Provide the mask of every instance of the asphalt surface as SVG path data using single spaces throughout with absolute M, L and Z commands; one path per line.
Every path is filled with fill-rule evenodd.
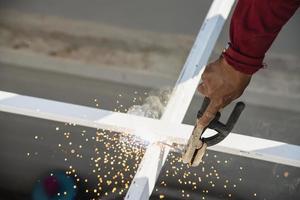
M 156 187 L 157 191 L 153 192 L 152 199 L 158 199 L 161 194 L 165 195 L 166 199 L 183 199 L 182 189 L 189 194 L 191 200 L 204 197 L 208 199 L 223 199 L 231 195 L 236 199 L 283 199 L 295 199 L 299 198 L 300 173 L 298 169 L 291 167 L 218 153 L 210 151 L 203 168 L 189 169 L 177 162 L 178 155 L 169 159 L 162 172 Z M 63 162 L 64 154 L 58 150 L 57 144 L 63 141 L 61 136 L 57 135 L 55 127 L 65 127 L 68 131 L 71 127 L 66 127 L 59 123 L 2 113 L 0 117 L 1 138 L 0 143 L 1 149 L 0 157 L 3 162 L 0 174 L 1 178 L 0 187 L 6 190 L 1 193 L 4 199 L 13 191 L 17 194 L 25 194 L 22 198 L 28 198 L 34 184 L 41 174 L 54 169 L 66 169 L 69 164 L 77 166 L 81 175 L 93 179 L 88 162 L 80 162 L 73 160 L 69 163 Z M 133 104 L 133 98 L 140 95 L 142 101 L 146 96 L 143 92 L 148 92 L 148 89 L 110 83 L 42 71 L 31 70 L 9 66 L 0 66 L 0 90 L 8 91 L 33 96 L 84 105 L 95 107 L 95 97 L 99 100 L 102 108 L 111 110 L 115 108 L 123 110 Z M 300 137 L 298 133 L 300 113 L 248 105 L 234 131 L 243 134 L 282 141 L 299 145 Z M 200 99 L 195 97 L 184 122 L 192 124 Z M 193 189 L 192 185 L 177 182 L 184 176 L 184 171 L 193 173 L 187 180 L 197 180 L 200 176 L 203 182 L 197 183 L 198 189 Z M 85 128 L 91 138 L 96 130 L 82 127 L 72 127 L 72 134 L 77 135 Z M 85 149 L 86 155 L 93 151 L 93 145 L 88 145 Z M 38 155 L 28 158 L 26 152 L 38 153 Z M 215 169 L 220 175 L 219 179 L 208 174 L 214 174 Z M 38 142 L 33 138 L 37 135 L 45 139 Z M 105 151 L 106 146 L 97 144 L 100 151 Z M 71 141 L 77 144 L 81 140 L 75 137 Z M 114 195 L 106 199 L 115 199 L 122 198 Z M 90 181 L 91 186 L 97 182 Z M 103 169 L 102 174 L 108 173 Z M 21 198 L 18 195 L 15 199 Z M 225 111 L 225 116 L 229 109 Z

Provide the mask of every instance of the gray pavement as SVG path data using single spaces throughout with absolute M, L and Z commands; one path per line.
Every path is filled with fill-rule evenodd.
M 190 194 L 191 199 L 197 199 L 203 196 L 207 199 L 225 199 L 230 193 L 237 199 L 247 199 L 256 193 L 258 199 L 295 199 L 299 197 L 299 170 L 295 168 L 218 153 L 210 151 L 203 166 L 206 170 L 202 172 L 203 168 L 189 169 L 177 162 L 178 155 L 170 158 L 161 175 L 156 187 L 158 191 L 153 193 L 152 199 L 158 199 L 159 195 L 164 194 L 167 199 L 183 199 L 181 192 L 183 190 Z M 1 138 L 0 142 L 1 152 L 0 156 L 4 164 L 0 173 L 1 178 L 0 187 L 10 191 L 16 190 L 28 194 L 38 176 L 44 172 L 59 167 L 63 169 L 67 167 L 62 161 L 64 155 L 57 150 L 57 144 L 62 141 L 55 133 L 55 126 L 63 126 L 59 123 L 13 115 L 4 113 L 0 113 Z M 125 105 L 122 109 L 127 108 L 133 104 L 132 100 L 136 90 L 143 100 L 145 92 L 149 89 L 129 86 L 61 74 L 35 70 L 31 70 L 9 66 L 0 66 L 0 90 L 73 103 L 95 107 L 94 98 L 100 99 L 101 108 L 112 110 L 120 104 Z M 298 132 L 300 126 L 298 122 L 300 118 L 300 113 L 249 105 L 248 106 L 234 131 L 243 134 L 282 141 L 299 145 L 300 138 Z M 191 185 L 178 184 L 178 179 L 183 177 L 186 171 L 197 173 L 188 179 L 195 180 L 202 176 L 202 181 L 197 190 L 193 190 Z M 195 97 L 184 122 L 192 124 L 200 101 L 199 97 Z M 93 180 L 93 175 L 89 174 L 89 164 L 73 161 L 74 165 L 78 166 L 80 173 Z M 216 167 L 221 178 L 217 180 L 212 177 L 206 177 L 207 173 L 215 173 L 211 167 Z M 29 151 L 40 153 L 33 159 L 27 159 L 25 154 Z M 74 127 L 71 132 L 78 135 L 83 127 Z M 33 139 L 35 135 L 46 138 L 38 143 Z M 176 171 L 176 175 L 167 177 L 167 173 L 174 172 L 174 167 L 181 170 Z M 226 180 L 230 181 L 230 188 L 224 190 L 224 183 L 226 186 Z M 87 129 L 90 137 L 96 132 L 92 129 Z M 92 144 L 84 151 L 91 152 Z M 72 143 L 78 143 L 79 139 L 73 138 Z M 99 145 L 101 151 L 106 150 L 104 146 Z M 166 182 L 167 186 L 161 185 L 162 181 Z M 114 196 L 107 199 L 119 199 Z M 245 171 L 239 171 L 241 166 Z M 211 180 L 216 186 L 211 186 Z M 208 190 L 209 194 L 202 192 Z M 122 93 L 122 98 L 117 96 Z M 26 174 L 26 179 L 21 177 Z M 239 185 L 235 189 L 233 185 Z M 119 104 L 114 101 L 120 100 Z M 231 109 L 229 107 L 224 113 Z M 241 177 L 243 181 L 239 181 Z

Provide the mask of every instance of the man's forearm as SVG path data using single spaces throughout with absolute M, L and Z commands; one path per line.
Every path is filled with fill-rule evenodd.
M 239 0 L 236 7 L 231 20 L 230 31 L 230 40 L 229 47 L 222 53 L 227 62 L 237 70 L 244 73 L 250 74 L 254 73 L 263 67 L 263 61 L 265 54 L 270 47 L 276 37 L 283 26 L 292 16 L 300 5 L 300 0 Z

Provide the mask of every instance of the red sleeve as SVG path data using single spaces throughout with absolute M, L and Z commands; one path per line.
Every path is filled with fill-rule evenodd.
M 239 0 L 237 4 L 231 20 L 230 29 L 230 40 L 229 47 L 223 52 L 223 56 L 229 64 L 239 71 L 249 74 L 253 74 L 261 68 L 263 67 L 263 61 L 265 54 L 271 45 L 283 26 L 291 17 L 293 15 L 300 5 L 300 0 Z

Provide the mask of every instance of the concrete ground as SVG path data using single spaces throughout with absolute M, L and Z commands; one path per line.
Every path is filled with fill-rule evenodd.
M 296 168 L 233 156 L 209 151 L 203 167 L 188 169 L 177 161 L 180 156 L 172 153 L 162 172 L 156 187 L 157 191 L 153 193 L 152 199 L 158 199 L 160 195 L 164 195 L 166 199 L 183 199 L 182 189 L 193 199 L 203 198 L 210 199 L 223 199 L 231 195 L 236 199 L 253 199 L 255 194 L 256 199 L 297 199 L 299 195 L 299 170 Z M 36 179 L 46 171 L 57 168 L 66 169 L 70 163 L 78 168 L 80 174 L 90 179 L 94 178 L 93 174 L 89 174 L 89 164 L 74 160 L 67 163 L 63 162 L 65 154 L 59 151 L 57 145 L 66 141 L 56 134 L 55 127 L 66 127 L 61 131 L 66 130 L 71 131 L 74 135 L 79 134 L 85 128 L 91 137 L 95 134 L 95 130 L 82 127 L 76 127 L 70 128 L 58 123 L 2 113 L 0 123 L 1 130 L 1 158 L 3 162 L 1 173 L 1 188 L 9 191 L 2 193 L 4 200 L 13 191 L 19 191 L 27 196 Z M 9 66 L 1 66 L 0 70 L 1 90 L 9 91 L 39 97 L 95 107 L 94 98 L 101 100 L 101 107 L 112 110 L 113 108 L 125 109 L 131 106 L 136 92 L 144 99 L 144 92 L 148 89 L 110 83 L 41 71 L 16 68 Z M 300 117 L 300 113 L 250 105 L 248 105 L 234 132 L 265 138 L 273 139 L 299 145 L 299 134 L 295 134 L 300 128 L 297 122 Z M 196 96 L 184 122 L 192 124 L 194 120 L 194 115 L 200 101 Z M 197 189 L 193 189 L 193 185 L 184 183 L 184 181 L 197 182 Z M 38 152 L 38 155 L 28 158 L 26 152 Z M 93 145 L 89 145 L 85 148 L 85 152 L 92 152 Z M 37 135 L 45 138 L 38 142 L 33 138 Z M 81 140 L 74 136 L 71 141 L 77 144 Z M 98 144 L 99 151 L 105 151 L 105 146 Z M 103 199 L 117 199 L 116 195 L 107 198 L 103 194 Z M 184 180 L 184 175 L 188 172 L 192 174 Z M 97 184 L 97 181 L 90 181 L 90 185 Z M 211 174 L 219 173 L 219 179 Z M 130 161 L 132 167 L 136 162 Z M 200 184 L 198 180 L 200 176 L 202 180 Z M 106 169 L 101 174 L 107 174 Z M 122 93 L 122 98 L 117 96 Z M 120 104 L 125 105 L 120 108 Z M 109 187 L 106 191 L 111 191 Z

